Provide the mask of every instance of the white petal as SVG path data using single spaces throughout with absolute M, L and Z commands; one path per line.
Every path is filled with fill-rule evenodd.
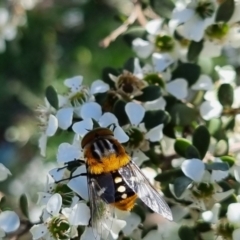
M 197 159 L 192 159 L 190 160 L 185 160 L 182 164 L 181 168 L 183 172 L 186 176 L 190 178 L 194 181 L 197 182 L 201 182 L 202 179 L 204 174 L 205 169 L 205 165 L 204 164 L 201 160 Z
M 108 226 L 105 226 L 109 228 L 110 226 L 110 231 L 113 238 L 113 239 L 117 239 L 120 231 L 126 226 L 126 221 L 118 219 L 112 219 L 114 220 L 110 220 Z
M 40 149 L 40 153 L 44 158 L 46 155 L 46 150 L 47 142 L 47 138 L 46 134 L 42 134 L 40 138 L 39 137 L 38 145 Z
M 149 101 L 144 103 L 144 108 L 147 110 L 145 111 L 150 110 L 165 110 L 166 104 L 166 100 L 162 97 L 159 98 L 153 101 Z
M 49 193 L 41 192 L 36 193 L 38 194 L 38 196 L 37 205 L 41 205 L 42 206 L 47 204 L 49 200 L 52 195 Z
M 97 234 L 95 230 L 92 230 L 94 229 L 90 227 L 86 227 L 84 232 L 83 233 L 80 238 L 80 240 L 92 240 L 92 239 L 96 240 L 100 240 L 100 236 Z
M 189 20 L 195 13 L 196 12 L 192 9 L 183 7 L 178 7 L 174 9 L 172 13 L 172 18 L 173 20 L 177 20 L 178 24 L 183 23 Z
M 80 195 L 83 199 L 87 200 L 89 199 L 88 192 L 88 185 L 86 176 L 79 176 L 74 178 L 73 178 L 69 181 L 67 185 L 68 185 L 69 189 L 70 188 L 75 192 Z M 82 165 L 81 167 L 77 168 L 77 170 L 73 173 L 73 177 L 77 175 L 86 173 L 86 166 Z
M 207 40 L 207 38 L 204 42 L 203 48 L 200 54 L 201 57 L 210 58 L 217 57 L 221 55 L 222 50 L 223 46 L 219 43 L 211 40 Z
M 93 123 L 91 119 L 85 119 L 82 121 L 78 122 L 72 125 L 74 126 L 72 128 L 74 132 L 78 134 L 82 137 L 91 130 L 93 129 Z
M 210 101 L 206 101 L 202 103 L 200 107 L 200 113 L 203 119 L 208 120 L 212 119 L 213 118 L 218 118 L 221 114 L 223 108 L 219 101 L 214 101 L 208 102 Z
M 229 222 L 234 223 L 239 223 L 240 221 L 240 203 L 231 203 L 228 207 L 227 213 L 227 217 L 229 221 Z
M 195 40 L 193 41 L 199 42 L 203 37 L 205 28 L 205 24 L 203 20 L 195 14 L 195 15 L 192 16 L 191 19 L 184 24 L 182 28 L 181 34 L 185 37 L 190 40 Z
M 139 124 L 142 120 L 145 114 L 145 109 L 139 104 L 132 102 L 130 102 L 126 104 L 125 109 L 125 110 L 130 121 L 132 125 L 136 125 L 135 126 Z
M 132 212 L 125 220 L 127 223 L 125 227 L 124 227 L 122 231 L 123 231 L 124 235 L 128 236 L 129 235 L 136 229 L 141 222 L 141 218 L 136 213 Z
M 134 75 L 141 79 L 144 77 L 142 68 L 140 64 L 140 62 L 138 58 L 134 58 L 134 66 L 133 75 Z
M 152 56 L 152 60 L 155 71 L 160 72 L 164 71 L 164 70 L 174 62 L 173 58 L 168 54 L 153 53 Z
M 91 94 L 102 93 L 103 93 L 109 90 L 110 89 L 108 84 L 107 84 L 101 80 L 96 80 L 92 83 L 91 87 L 91 91 L 90 89 Z
M 129 139 L 129 137 L 128 136 L 120 126 L 117 126 L 114 130 L 114 136 L 120 143 L 124 143 L 128 141 Z
M 49 200 L 47 204 L 46 208 L 49 213 L 53 215 L 58 215 L 62 205 L 62 198 L 60 194 L 56 193 L 49 199 Z
M 76 226 L 81 225 L 85 225 L 86 227 L 89 223 L 90 215 L 90 210 L 88 206 L 84 203 L 83 202 L 79 202 L 73 207 L 70 215 L 68 220 L 70 224 Z
M 83 157 L 83 152 L 80 146 L 75 146 L 68 143 L 64 143 L 60 144 L 58 149 L 57 156 L 57 162 L 61 163 L 65 163 L 70 161 L 82 159 Z
M 234 189 L 230 189 L 230 190 L 223 192 L 218 192 L 213 195 L 213 199 L 214 198 L 216 202 L 220 202 L 227 198 L 233 194 L 234 194 L 235 190 Z
M 147 41 L 144 40 L 140 38 L 137 38 L 133 40 L 132 45 L 133 51 L 136 52 L 137 56 L 141 58 L 145 58 L 149 57 L 152 52 L 154 48 L 153 44 L 151 42 Z
M 162 19 L 155 19 L 150 21 L 146 24 L 146 26 L 145 27 L 147 32 L 153 35 L 155 35 L 159 33 L 160 30 L 161 32 L 163 21 Z
M 72 92 L 76 92 L 80 90 L 81 88 L 82 83 L 83 79 L 83 76 L 76 76 L 65 80 L 64 83 L 64 85 L 70 88 Z
M 145 161 L 149 159 L 141 150 L 138 149 L 133 152 L 133 156 L 132 157 L 134 158 L 134 162 L 139 166 Z
M 207 75 L 202 74 L 194 85 L 191 86 L 191 89 L 196 90 L 211 90 L 213 87 L 212 79 Z
M 240 238 L 240 229 L 238 228 L 239 229 L 235 229 L 232 234 L 232 240 L 239 240 Z
M 30 230 L 30 231 L 32 235 L 34 240 L 42 238 L 42 237 L 48 233 L 48 229 L 46 225 L 44 224 L 36 224 L 38 225 L 34 225 Z
M 82 118 L 85 119 L 92 118 L 96 120 L 97 121 L 98 121 L 102 114 L 102 110 L 100 105 L 98 103 L 94 102 L 90 102 L 83 104 L 83 105 L 81 109 L 81 113 L 80 113 Z
M 234 176 L 236 180 L 236 181 L 240 182 L 240 166 L 235 165 L 234 168 Z
M 64 130 L 68 129 L 71 125 L 72 124 L 73 112 L 73 108 L 63 108 L 59 110 L 58 111 L 56 115 L 56 116 L 58 120 L 58 124 L 59 128 L 63 129 Z
M 166 90 L 172 95 L 176 97 L 176 98 L 181 100 L 186 98 L 188 94 L 188 84 L 186 80 L 184 79 L 179 79 L 181 78 L 177 79 L 176 79 L 166 84 Z
M 18 216 L 15 212 L 7 210 L 0 213 L 0 227 L 4 232 L 9 233 L 15 231 L 19 228 L 20 224 L 20 221 Z
M 56 133 L 58 126 L 58 120 L 55 116 L 51 114 L 49 117 L 48 124 L 46 131 L 46 135 L 48 136 L 52 136 Z
M 0 181 L 5 181 L 3 180 L 7 179 L 8 175 L 11 175 L 11 173 L 8 168 L 6 168 L 1 162 L 0 165 Z
M 219 182 L 228 177 L 229 173 L 228 171 L 213 170 L 211 176 L 211 182 Z
M 161 140 L 163 136 L 162 129 L 163 131 L 163 124 L 161 124 L 151 129 L 146 133 L 145 138 L 146 139 L 152 142 L 156 142 Z
M 112 123 L 118 124 L 118 120 L 115 115 L 109 112 L 105 113 L 100 117 L 100 118 L 98 122 L 101 127 L 107 127 L 112 124 L 114 124 Z
M 55 180 L 53 181 L 58 181 L 62 180 L 66 169 L 65 169 L 53 168 L 55 169 L 52 169 L 49 171 L 49 175 Z
M 231 83 L 235 80 L 236 76 L 236 72 L 232 66 L 226 65 L 227 66 L 219 67 L 221 66 L 216 66 L 215 69 L 217 72 L 219 76 L 222 83 Z

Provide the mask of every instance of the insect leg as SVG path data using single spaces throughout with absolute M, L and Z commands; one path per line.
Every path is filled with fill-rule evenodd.
M 64 164 L 65 166 L 60 168 L 59 167 L 57 171 L 59 171 L 66 168 L 73 167 L 77 167 L 83 165 L 81 164 L 85 164 L 85 161 L 81 159 L 74 159 L 73 161 L 65 162 Z
M 87 176 L 87 173 L 83 173 L 73 176 L 72 177 L 72 173 L 71 172 L 70 177 L 64 179 L 58 180 L 60 181 L 55 181 L 55 183 L 59 183 L 63 181 L 70 180 L 77 177 L 82 176 Z

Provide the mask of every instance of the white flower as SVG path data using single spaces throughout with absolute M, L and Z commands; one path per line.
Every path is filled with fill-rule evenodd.
M 233 189 L 223 192 L 221 187 L 217 183 L 228 176 L 228 171 L 212 170 L 211 171 L 206 170 L 204 162 L 198 159 L 191 159 L 189 160 L 185 160 L 182 164 L 181 168 L 184 174 L 189 178 L 193 180 L 193 182 L 189 184 L 185 190 L 180 197 L 176 197 L 174 192 L 173 185 L 170 184 L 170 190 L 175 197 L 179 199 L 182 199 L 193 202 L 189 207 L 192 208 L 196 208 L 204 210 L 212 208 L 213 204 L 219 202 L 233 194 L 234 190 Z M 214 160 L 217 162 L 220 162 L 219 158 Z
M 101 80 L 95 80 L 92 84 L 89 90 L 88 86 L 82 85 L 83 80 L 83 76 L 76 76 L 65 80 L 64 83 L 69 89 L 69 93 L 65 96 L 61 96 L 59 97 L 60 101 L 59 100 L 60 104 L 59 104 L 61 109 L 59 109 L 56 115 L 58 117 L 59 127 L 65 130 L 71 126 L 74 114 L 79 117 L 81 117 L 81 113 L 82 109 L 83 108 L 85 103 L 94 101 L 94 94 L 101 93 L 105 92 L 109 90 L 109 85 L 105 83 Z
M 6 168 L 1 162 L 0 165 L 0 182 L 5 180 L 6 178 L 7 180 L 8 175 L 11 175 L 11 173 L 8 168 Z
M 229 204 L 227 212 L 227 217 L 229 222 L 234 223 L 235 223 L 239 224 L 240 222 L 240 203 L 233 203 Z
M 7 210 L 8 211 L 2 211 L 0 214 L 0 237 L 5 235 L 5 233 L 10 233 L 15 231 L 19 228 L 20 224 L 20 221 L 18 216 L 15 212 Z
M 41 133 L 41 137 L 39 139 L 39 146 L 41 155 L 44 156 L 46 155 L 47 138 L 52 136 L 56 133 L 58 126 L 58 120 L 56 116 L 54 115 L 55 111 L 51 106 L 47 100 L 46 98 L 45 101 L 46 106 L 39 106 L 37 110 L 39 122 L 40 122 Z
M 42 216 L 44 223 L 34 225 L 30 230 L 33 236 L 33 239 L 38 239 L 43 238 L 48 240 L 56 238 L 60 235 L 66 237 L 64 238 L 69 239 L 72 237 L 76 236 L 76 226 L 81 225 L 87 226 L 90 218 L 90 210 L 88 206 L 83 202 L 79 202 L 72 208 L 63 208 L 62 210 L 62 198 L 60 194 L 56 193 L 56 194 L 52 195 L 47 203 Z M 61 229 L 61 224 L 64 224 L 64 230 Z M 61 208 L 63 213 L 60 213 Z M 65 227 L 68 226 L 68 228 Z
M 141 123 L 145 114 L 145 109 L 139 104 L 132 102 L 128 102 L 125 107 L 125 110 L 130 122 L 130 125 L 128 125 L 124 126 L 125 131 L 128 133 L 129 137 L 129 141 L 127 144 L 128 148 L 127 149 L 130 153 L 130 155 L 134 158 L 136 162 L 139 166 L 141 165 L 143 161 L 147 160 L 148 158 L 143 152 L 143 151 L 147 151 L 149 147 L 149 141 L 152 142 L 156 142 L 161 140 L 163 136 L 162 130 L 163 128 L 163 124 L 161 124 L 147 131 L 145 128 L 144 124 Z M 137 138 L 134 136 L 138 136 Z
M 121 127 L 118 125 L 118 121 L 115 115 L 109 112 L 102 114 L 101 106 L 98 104 L 94 102 L 95 103 L 86 103 L 82 109 L 81 112 L 81 116 L 83 119 L 83 121 L 78 122 L 73 125 L 73 131 L 78 134 L 82 137 L 91 130 L 93 129 L 93 123 L 91 119 L 98 121 L 99 125 L 102 127 L 108 127 L 113 124 L 115 125 L 114 132 L 113 130 L 114 135 L 118 140 L 121 143 L 126 142 L 128 141 L 128 137 Z
M 217 7 L 215 2 L 211 0 L 204 1 L 198 0 L 194 0 L 189 3 L 185 5 L 181 2 L 176 3 L 176 7 L 173 11 L 172 20 L 170 20 L 170 24 L 171 28 L 175 29 L 178 25 L 183 24 L 179 27 L 179 31 L 181 35 L 190 40 L 193 40 L 197 42 L 201 40 L 203 38 L 205 30 L 207 27 L 214 23 L 215 17 L 215 15 Z

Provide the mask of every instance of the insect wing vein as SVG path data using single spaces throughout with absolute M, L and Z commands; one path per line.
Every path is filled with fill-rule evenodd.
M 163 198 L 154 188 L 136 164 L 132 161 L 130 163 L 118 170 L 121 175 L 130 188 L 133 190 L 144 203 L 155 212 L 159 213 L 160 214 L 164 217 L 171 221 L 172 219 L 172 214 L 170 209 L 168 205 Z
M 91 215 L 91 225 L 92 227 L 98 234 L 102 239 L 107 239 L 112 225 L 114 214 L 114 207 L 108 203 L 100 197 L 101 193 L 105 191 L 102 189 L 94 178 L 90 178 L 89 181 L 89 196 Z M 95 239 L 97 239 L 97 236 L 95 236 Z

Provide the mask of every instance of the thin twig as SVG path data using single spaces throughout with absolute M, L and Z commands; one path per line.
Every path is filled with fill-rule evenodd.
M 104 48 L 108 47 L 110 44 L 112 42 L 116 40 L 116 38 L 122 34 L 127 31 L 128 27 L 133 24 L 137 19 L 141 25 L 145 25 L 146 24 L 146 20 L 144 16 L 142 11 L 140 2 L 139 1 L 135 1 L 134 3 L 134 7 L 132 12 L 125 22 L 120 26 L 112 32 L 106 37 L 102 40 L 100 41 L 99 45 Z

